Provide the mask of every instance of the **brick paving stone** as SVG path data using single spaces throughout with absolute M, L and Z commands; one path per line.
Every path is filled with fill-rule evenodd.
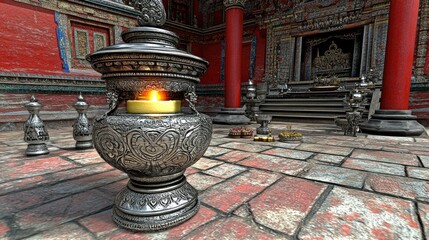
M 345 157 L 343 156 L 334 155 L 326 154 L 325 154 L 320 153 L 316 155 L 312 158 L 315 160 L 328 163 L 339 164 L 343 161 Z
M 2 196 L 0 198 L 0 203 L 2 203 L 2 211 L 0 211 L 0 216 L 5 216 L 29 207 L 51 201 L 76 193 L 104 185 L 126 178 L 126 175 L 117 170 L 90 176 L 65 182 L 58 183 L 54 185 L 27 190 Z
M 192 167 L 197 169 L 206 170 L 213 167 L 223 164 L 223 162 L 215 160 L 208 159 L 203 157 L 195 163 Z
M 250 206 L 248 204 L 244 204 L 242 205 L 233 212 L 234 215 L 244 218 L 248 218 L 252 217 L 252 213 L 250 211 Z
M 349 169 L 338 167 L 323 165 L 315 165 L 309 170 L 310 171 L 302 176 L 305 178 L 324 182 L 337 184 L 359 188 L 363 186 L 365 178 L 367 174 L 365 172 Z
M 231 141 L 231 139 L 219 138 L 212 138 L 210 144 L 210 146 L 215 146 L 226 143 L 227 142 Z
M 416 137 L 415 140 L 416 142 L 421 143 L 429 143 L 429 138 Z
M 112 205 L 112 199 L 108 199 L 99 190 L 91 190 L 89 191 L 80 193 L 45 204 L 32 209 L 25 210 L 20 212 L 15 215 L 16 221 L 16 226 L 23 230 L 16 233 L 16 238 L 25 237 L 20 235 L 29 234 L 32 232 L 37 232 L 52 228 L 75 219 L 97 212 Z
M 104 193 L 106 197 L 111 198 L 113 199 L 117 194 L 119 191 L 126 187 L 129 181 L 129 179 L 127 178 L 113 183 L 107 184 L 97 188 L 99 190 Z
M 275 139 L 277 140 L 276 142 L 261 142 L 259 141 L 253 142 L 254 144 L 265 145 L 273 147 L 278 147 L 290 149 L 294 149 L 302 143 L 299 141 L 295 141 L 283 142 L 279 141 L 278 140 L 277 136 Z M 304 136 L 303 138 L 305 138 Z
M 388 136 L 372 135 L 368 135 L 367 138 L 373 140 L 385 141 L 394 142 L 414 142 L 414 138 L 412 137 L 400 137 Z
M 205 191 L 200 198 L 203 202 L 224 212 L 230 212 L 253 197 L 280 178 L 280 176 L 276 174 L 272 174 L 256 170 L 250 170 L 250 171 L 237 176 L 225 182 L 216 185 Z
M 419 155 L 419 159 L 420 159 L 424 167 L 429 168 L 429 156 L 423 156 Z
M 380 145 L 371 144 L 367 144 L 363 147 L 362 148 L 362 149 L 373 150 L 382 150 L 384 146 Z
M 320 144 L 312 144 L 304 143 L 299 146 L 296 149 L 300 150 L 316 152 L 328 154 L 338 155 L 345 156 L 349 155 L 353 150 L 353 148 L 345 147 L 331 146 L 330 144 L 329 146 Z
M 232 150 L 218 147 L 209 147 L 206 152 L 205 151 L 204 157 L 215 157 L 226 153 L 231 151 Z
M 276 148 L 274 149 L 268 150 L 263 152 L 263 154 L 273 155 L 288 158 L 290 158 L 302 160 L 308 159 L 309 157 L 313 155 L 313 153 L 309 152 L 301 151 L 297 150 L 287 149 Z
M 348 140 L 343 139 L 341 140 L 325 139 L 319 142 L 318 143 L 318 144 L 334 146 L 348 147 L 355 148 L 361 148 L 365 146 L 365 144 L 364 143 L 352 140 L 346 141 Z
M 260 195 L 250 201 L 251 212 L 252 212 L 256 222 L 264 226 L 291 236 L 295 233 L 299 226 L 315 203 L 318 198 L 326 188 L 326 185 L 292 177 L 286 177 L 268 188 Z
M 304 171 L 306 171 L 313 165 L 304 161 L 295 160 L 284 158 L 276 157 L 268 155 L 259 154 L 259 155 L 249 158 L 239 162 L 240 165 L 267 170 L 284 173 L 290 175 L 297 175 Z
M 232 149 L 239 150 L 247 152 L 261 152 L 263 151 L 271 148 L 270 146 L 253 144 L 247 143 L 233 142 L 229 142 L 231 143 L 228 143 L 220 145 L 220 147 L 223 147 Z
M 192 167 L 188 167 L 185 171 L 184 175 L 187 176 L 191 175 L 195 173 L 199 172 L 199 169 L 194 168 Z
M 429 202 L 429 182 L 421 180 L 403 177 L 383 175 L 381 174 L 370 174 L 365 182 L 365 189 L 377 192 L 384 193 L 391 195 L 398 196 L 411 199 L 416 199 L 424 201 Z
M 412 154 L 423 156 L 429 156 L 429 152 L 423 151 L 414 151 L 413 149 Z
M 427 168 L 409 167 L 407 167 L 407 172 L 409 177 L 421 179 L 425 180 L 429 180 L 429 169 Z
M 81 227 L 74 223 L 70 223 L 56 227 L 53 229 L 33 236 L 25 239 L 30 240 L 39 240 L 44 239 L 55 240 L 72 239 L 87 240 L 91 240 L 96 239 L 91 234 Z
M 402 165 L 419 166 L 419 162 L 416 156 L 412 154 L 400 153 L 391 152 L 379 151 L 367 151 L 359 149 L 355 150 L 351 156 L 352 158 L 356 158 L 376 161 L 380 162 L 384 162 L 398 164 Z
M 213 176 L 226 179 L 227 178 L 229 178 L 239 174 L 247 170 L 247 168 L 239 166 L 226 163 L 221 165 L 220 165 L 205 171 L 205 173 Z
M 36 187 L 44 184 L 55 183 L 61 181 L 80 177 L 103 172 L 110 171 L 113 169 L 111 166 L 106 163 L 97 164 L 86 167 L 80 168 L 69 169 L 64 171 L 47 174 L 48 175 L 37 176 L 21 179 L 16 180 L 3 183 L 0 183 L 0 195 L 2 195 L 14 191 L 18 191 Z
M 255 155 L 255 153 L 252 153 L 240 151 L 232 151 L 222 155 L 215 158 L 229 162 L 237 162 L 242 160 L 248 157 Z
M 350 168 L 353 169 L 366 171 L 379 173 L 383 173 L 402 176 L 405 176 L 405 167 L 401 165 L 372 161 L 360 159 L 348 158 L 342 165 L 342 167 Z
M 0 238 L 4 239 L 6 235 L 10 229 L 6 222 L 5 222 L 2 220 L 0 220 Z
M 206 189 L 224 180 L 224 179 L 217 177 L 211 176 L 204 174 L 199 173 L 195 173 L 190 176 L 187 177 L 187 181 L 196 189 L 201 191 Z
M 385 196 L 349 189 L 335 187 L 313 217 L 303 228 L 299 235 L 299 239 L 387 239 L 422 239 L 422 235 L 415 212 L 416 210 L 412 202 L 396 198 Z
M 45 174 L 78 167 L 78 165 L 72 163 L 62 159 L 58 157 L 47 157 L 49 158 L 44 158 L 27 161 L 18 161 L 8 162 L 0 165 L 1 170 L 0 171 L 0 182 L 8 181 L 20 178 L 24 178 L 41 175 Z
M 281 237 L 261 230 L 255 225 L 240 218 L 236 217 L 231 217 L 226 219 L 220 219 L 213 222 L 198 229 L 187 237 L 186 239 L 191 240 L 210 240 L 229 239 L 233 240 L 237 239 L 244 240 L 264 240 L 281 239 Z
M 118 230 L 118 226 L 113 222 L 112 217 L 112 209 L 111 209 L 80 219 L 78 222 L 92 233 L 98 238 L 100 238 L 109 234 L 116 230 Z
M 132 232 L 122 229 L 110 235 L 106 236 L 106 239 L 114 240 L 118 240 L 123 239 L 123 240 L 134 239 L 156 240 L 163 239 L 183 239 L 185 236 L 201 226 L 210 222 L 217 218 L 217 213 L 207 207 L 201 206 L 199 212 L 193 217 L 189 220 L 179 225 L 169 229 L 160 232 L 152 233 L 136 233 Z
M 422 222 L 423 228 L 426 238 L 429 236 L 429 206 L 428 204 L 418 203 L 418 212 L 420 216 L 420 218 Z
M 90 150 L 70 152 L 69 152 L 63 155 L 77 163 L 84 165 L 93 164 L 104 162 L 104 160 L 100 157 L 98 153 L 92 149 Z

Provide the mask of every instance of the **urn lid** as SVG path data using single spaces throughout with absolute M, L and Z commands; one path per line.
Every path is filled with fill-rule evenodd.
M 102 78 L 115 77 L 121 76 L 126 77 L 144 76 L 149 78 L 152 77 L 166 76 L 193 82 L 199 82 L 199 77 L 204 74 L 208 66 L 207 61 L 190 53 L 178 49 L 179 38 L 174 32 L 159 28 L 165 21 L 165 12 L 161 1 L 157 0 L 145 1 L 131 0 L 127 3 L 142 12 L 138 19 L 140 26 L 126 30 L 122 33 L 122 37 L 125 43 L 106 47 L 101 49 L 94 53 L 87 56 L 87 59 L 95 70 L 103 74 Z

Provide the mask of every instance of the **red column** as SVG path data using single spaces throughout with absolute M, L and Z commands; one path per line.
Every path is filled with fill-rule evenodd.
M 242 46 L 243 24 L 243 6 L 238 4 L 237 5 L 227 6 L 226 15 L 226 21 L 225 58 L 226 56 L 225 63 L 225 108 L 241 108 L 241 75 L 242 53 Z
M 417 27 L 417 23 L 419 8 L 419 0 L 390 0 L 390 7 L 387 42 L 384 74 L 382 88 L 381 109 L 386 110 L 408 110 L 408 105 L 410 90 L 410 84 L 411 78 Z

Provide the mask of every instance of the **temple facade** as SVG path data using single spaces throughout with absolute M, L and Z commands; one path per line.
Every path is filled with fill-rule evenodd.
M 121 31 L 136 25 L 137 11 L 126 5 L 128 0 L 2 0 L 0 4 L 0 46 L 0 95 L 2 107 L 0 111 L 0 130 L 14 129 L 28 117 L 22 106 L 35 93 L 43 106 L 42 117 L 48 121 L 61 119 L 70 120 L 76 115 L 72 106 L 80 92 L 91 105 L 90 117 L 105 111 L 104 83 L 85 59 L 86 55 L 109 45 L 121 44 Z M 335 76 L 344 84 L 352 84 L 372 69 L 376 78 L 382 83 L 385 58 L 390 2 L 386 0 L 292 0 L 240 1 L 244 5 L 241 64 L 241 82 L 244 86 L 251 79 L 256 85 L 263 83 L 271 89 L 286 85 L 291 89 L 306 90 L 316 79 Z M 165 26 L 178 34 L 181 40 L 179 47 L 211 62 L 207 72 L 201 80 L 199 104 L 202 111 L 216 114 L 224 104 L 224 96 L 226 53 L 226 8 L 223 0 L 163 0 L 168 19 Z M 409 107 L 425 126 L 429 121 L 429 1 L 420 1 L 419 16 L 413 66 Z

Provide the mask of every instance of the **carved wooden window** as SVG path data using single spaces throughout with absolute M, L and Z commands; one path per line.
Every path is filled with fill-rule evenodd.
M 98 50 L 103 48 L 107 46 L 106 41 L 106 35 L 104 34 L 98 33 L 94 33 L 94 51 L 98 51 Z
M 73 68 L 90 68 L 90 64 L 85 59 L 88 54 L 94 52 L 111 44 L 110 37 L 113 31 L 111 26 L 104 25 L 93 22 L 86 21 L 78 19 L 73 19 L 70 21 L 71 33 L 71 39 L 72 46 L 71 53 L 72 59 L 71 63 Z
M 90 53 L 90 51 L 89 36 L 88 31 L 76 28 L 74 31 L 75 49 L 76 58 L 79 59 L 85 59 L 86 55 Z

